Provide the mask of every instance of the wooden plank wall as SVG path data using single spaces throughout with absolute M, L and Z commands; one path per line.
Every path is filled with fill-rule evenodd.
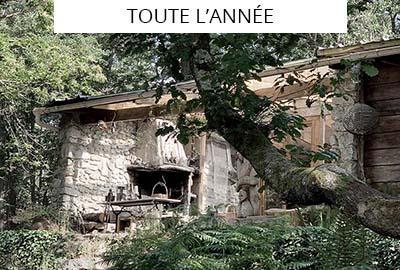
M 378 76 L 368 79 L 365 85 L 365 99 L 366 103 L 375 108 L 379 113 L 379 121 L 375 130 L 370 134 L 365 136 L 364 157 L 364 170 L 367 180 L 372 186 L 390 194 L 400 194 L 400 61 L 400 57 L 394 57 L 381 60 L 377 65 L 380 71 Z

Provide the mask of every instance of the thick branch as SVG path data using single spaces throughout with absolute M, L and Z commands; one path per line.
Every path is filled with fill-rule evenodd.
M 288 202 L 303 205 L 309 205 L 325 203 L 339 207 L 346 213 L 365 226 L 381 234 L 400 238 L 400 199 L 380 192 L 370 187 L 349 174 L 344 170 L 334 165 L 325 165 L 314 168 L 298 168 L 277 151 L 265 134 L 260 130 L 256 124 L 243 121 L 240 116 L 230 111 L 225 104 L 216 105 L 215 99 L 223 103 L 218 97 L 218 91 L 219 85 L 211 79 L 210 73 L 212 65 L 212 58 L 209 52 L 208 35 L 198 35 L 193 56 L 193 74 L 203 102 L 207 119 L 210 127 L 214 129 L 251 162 L 260 177 L 266 179 L 270 187 L 280 194 L 282 198 Z M 210 113 L 210 106 L 221 106 L 216 110 L 214 108 Z M 223 114 L 215 115 L 218 110 L 225 110 Z

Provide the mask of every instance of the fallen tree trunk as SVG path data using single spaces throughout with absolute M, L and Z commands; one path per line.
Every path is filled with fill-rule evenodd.
M 95 230 L 102 231 L 104 230 L 106 226 L 105 225 L 104 223 L 100 223 L 92 221 L 86 221 L 88 222 L 84 222 L 83 224 L 85 231 L 85 233 L 89 233 Z
M 103 213 L 88 213 L 83 215 L 83 218 L 85 221 L 100 222 L 102 223 L 105 222 L 105 214 Z
M 244 121 L 235 111 L 229 111 L 229 105 L 224 106 L 223 101 L 216 90 L 221 87 L 209 77 L 212 70 L 212 57 L 210 53 L 208 34 L 195 36 L 194 50 L 192 57 L 192 70 L 203 104 L 209 128 L 215 130 L 243 155 L 250 162 L 261 178 L 266 179 L 268 185 L 279 194 L 286 202 L 302 205 L 325 204 L 338 207 L 357 221 L 367 227 L 378 233 L 400 239 L 400 199 L 380 192 L 360 181 L 340 167 L 333 165 L 324 165 L 313 168 L 299 168 L 292 163 L 273 146 L 264 130 L 255 123 Z M 217 112 L 224 111 L 223 118 Z

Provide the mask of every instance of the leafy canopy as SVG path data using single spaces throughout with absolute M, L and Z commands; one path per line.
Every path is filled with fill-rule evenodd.
M 248 89 L 247 80 L 261 80 L 257 73 L 271 66 L 279 66 L 288 61 L 311 56 L 319 46 L 331 46 L 346 45 L 390 37 L 397 37 L 392 27 L 393 14 L 400 8 L 399 4 L 390 0 L 384 1 L 361 1 L 353 0 L 348 2 L 349 10 L 349 34 L 213 34 L 207 35 L 175 34 L 156 34 L 112 35 L 110 40 L 117 52 L 124 56 L 142 55 L 144 53 L 149 53 L 157 71 L 156 76 L 143 85 L 144 89 L 156 89 L 158 97 L 166 91 L 171 93 L 173 98 L 168 104 L 170 110 L 178 111 L 176 135 L 181 142 L 187 143 L 189 137 L 205 131 L 214 130 L 218 127 L 221 119 L 229 119 L 233 114 L 240 116 L 242 125 L 235 127 L 239 129 L 246 128 L 246 124 L 255 124 L 267 134 L 271 140 L 280 142 L 288 137 L 298 138 L 305 125 L 302 117 L 290 112 L 290 104 L 264 97 L 258 97 Z M 191 79 L 199 80 L 194 74 L 194 58 L 198 49 L 198 43 L 207 43 L 202 49 L 207 48 L 211 60 L 199 59 L 208 62 L 207 73 L 201 80 L 207 80 L 214 90 L 199 93 L 199 98 L 187 101 L 186 94 L 174 84 Z M 325 101 L 334 96 L 340 95 L 334 91 L 329 93 L 327 87 L 318 83 L 310 93 Z M 362 71 L 371 76 L 376 75 L 377 70 L 371 64 L 363 64 Z M 206 113 L 206 119 L 194 117 L 190 113 L 198 110 L 202 107 Z M 284 78 L 286 86 L 299 82 L 294 75 Z M 172 127 L 167 127 L 158 134 L 171 133 Z M 319 74 L 314 79 L 319 82 L 327 75 Z M 339 83 L 340 78 L 333 78 L 331 83 L 335 86 Z M 333 109 L 328 103 L 326 109 Z M 233 125 L 229 129 L 236 129 Z
M 0 137 L 0 196 L 5 196 L 8 206 L 9 213 L 14 212 L 18 202 L 18 207 L 24 207 L 29 203 L 47 203 L 49 198 L 48 190 L 53 176 L 53 170 L 57 161 L 56 136 L 51 131 L 39 129 L 34 123 L 33 108 L 40 106 L 52 99 L 77 95 L 78 93 L 91 94 L 99 93 L 93 88 L 95 84 L 104 83 L 105 79 L 100 63 L 103 52 L 94 36 L 74 35 L 54 35 L 52 27 L 53 2 L 48 0 L 38 1 L 4 1 L 0 3 L 2 17 L 0 21 Z

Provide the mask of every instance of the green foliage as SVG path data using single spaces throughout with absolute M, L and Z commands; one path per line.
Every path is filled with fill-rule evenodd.
M 329 232 L 323 228 L 319 227 L 301 227 L 297 228 L 289 228 L 285 234 L 279 235 L 277 237 L 274 244 L 275 249 L 274 256 L 280 260 L 283 265 L 283 269 L 290 269 L 294 270 L 301 269 L 322 269 L 323 265 L 318 257 L 320 252 L 319 247 L 327 241 L 327 236 Z
M 305 226 L 318 226 L 326 228 L 331 228 L 336 221 L 339 211 L 338 209 L 334 208 L 324 205 L 318 205 L 314 206 L 310 206 L 305 208 L 300 209 L 298 208 L 297 210 L 298 224 Z
M 379 70 L 374 65 L 366 63 L 362 63 L 361 66 L 362 71 L 367 75 L 370 77 L 373 77 L 378 75 L 379 74 Z
M 372 1 L 367 1 L 351 0 L 350 3 L 359 2 L 364 2 L 364 8 L 356 10 L 353 13 L 349 18 L 348 29 L 349 34 L 342 34 L 340 38 L 343 44 L 351 44 L 376 40 L 395 38 L 399 37 L 394 28 L 393 20 L 394 20 L 396 13 L 400 11 L 400 3 L 398 0 Z
M 213 217 L 204 216 L 197 220 L 177 228 L 160 232 L 141 232 L 133 239 L 127 238 L 120 242 L 115 243 L 106 255 L 105 259 L 112 264 L 109 270 L 156 269 L 205 269 L 209 270 L 216 269 L 238 270 L 247 269 L 265 269 L 282 270 L 286 269 L 329 270 L 369 269 L 382 270 L 397 269 L 400 262 L 400 241 L 382 237 L 363 228 L 358 227 L 342 214 L 337 214 L 334 222 L 326 228 L 319 226 L 292 227 L 282 222 L 276 222 L 235 225 L 229 225 Z
M 373 247 L 370 252 L 374 259 L 372 263 L 374 265 L 379 269 L 387 270 L 396 269 L 400 269 L 400 242 L 389 238 L 375 235 L 371 240 L 368 247 Z
M 57 136 L 51 131 L 42 129 L 36 126 L 32 112 L 33 108 L 41 106 L 51 99 L 74 96 L 80 93 L 85 94 L 94 94 L 98 92 L 93 89 L 94 84 L 103 83 L 105 79 L 99 62 L 103 53 L 97 41 L 93 36 L 73 35 L 54 35 L 52 22 L 53 2 L 49 0 L 27 1 L 4 1 L 0 3 L 0 10 L 3 15 L 0 20 L 0 134 L 0 197 L 6 198 L 8 214 L 15 214 L 15 208 L 23 208 L 33 204 L 49 204 L 49 192 L 54 170 L 57 163 L 58 151 Z M 55 122 L 58 118 L 48 119 Z
M 315 48 L 319 46 L 322 47 L 336 47 L 339 45 L 344 45 L 344 46 L 370 42 L 373 41 L 379 41 L 383 39 L 391 39 L 400 37 L 399 32 L 396 31 L 394 21 L 396 13 L 400 11 L 400 2 L 397 0 L 372 0 L 368 1 L 362 0 L 348 0 L 348 32 L 344 34 L 307 34 L 307 43 Z M 300 49 L 308 46 L 305 43 L 302 47 L 301 45 L 298 53 L 312 55 L 312 50 L 308 52 Z
M 49 183 L 53 177 L 58 151 L 54 133 L 42 130 L 35 126 L 31 111 L 35 106 L 39 106 L 51 99 L 70 97 L 79 94 L 97 94 L 101 91 L 112 92 L 155 89 L 160 94 L 168 87 L 174 100 L 168 103 L 169 110 L 180 107 L 186 96 L 171 85 L 192 78 L 190 57 L 193 52 L 193 35 L 150 34 L 118 35 L 58 35 L 53 33 L 53 0 L 1 1 L 0 32 L 0 133 L 0 183 L 8 208 L 23 207 L 27 204 L 48 203 Z M 384 35 L 392 38 L 390 19 L 399 8 L 397 0 L 373 1 L 367 2 L 352 0 L 349 4 L 350 15 L 349 20 L 350 30 L 348 35 L 292 34 L 214 34 L 210 36 L 210 48 L 215 62 L 209 75 L 212 82 L 218 86 L 213 94 L 188 102 L 180 113 L 178 124 L 180 141 L 187 142 L 189 137 L 207 129 L 216 128 L 202 119 L 186 119 L 186 114 L 207 106 L 209 115 L 217 119 L 223 118 L 232 110 L 242 116 L 245 121 L 258 123 L 273 138 L 280 142 L 285 136 L 298 137 L 303 126 L 303 119 L 288 113 L 289 108 L 267 98 L 261 99 L 250 94 L 245 82 L 249 79 L 260 79 L 256 73 L 268 66 L 280 65 L 286 61 L 311 56 L 317 47 L 372 40 Z M 325 88 L 321 86 L 317 92 L 329 99 Z M 294 76 L 288 79 L 289 85 L 297 82 Z M 272 120 L 264 126 L 265 115 Z M 370 73 L 374 71 L 369 67 L 364 67 Z M 49 120 L 56 123 L 56 118 Z
M 348 269 L 348 267 L 363 267 L 366 269 L 371 266 L 369 250 L 367 235 L 367 230 L 358 226 L 347 217 L 340 213 L 336 216 L 336 222 L 332 225 L 331 230 L 332 234 L 327 243 L 323 248 L 322 259 L 325 263 L 324 264 L 326 269 Z
M 193 222 L 176 230 L 162 233 L 140 235 L 135 239 L 124 240 L 124 244 L 118 243 L 106 254 L 106 260 L 113 264 L 110 269 L 114 270 L 133 269 L 228 269 L 234 270 L 249 269 L 319 269 L 320 263 L 315 259 L 318 252 L 316 245 L 324 235 L 325 228 L 295 228 L 284 226 L 282 222 L 266 224 L 230 225 L 222 223 L 214 218 L 209 219 L 204 217 L 199 220 Z
M 350 218 L 341 213 L 339 209 L 332 209 L 329 207 L 324 207 L 318 206 L 300 210 L 303 224 L 315 226 L 322 226 L 329 229 L 322 243 L 319 247 L 320 252 L 318 260 L 324 265 L 324 269 L 328 270 L 339 269 L 368 269 L 389 270 L 398 269 L 400 266 L 400 241 L 387 237 L 381 236 L 357 224 Z
M 332 151 L 330 145 L 326 144 L 323 146 L 318 146 L 318 151 L 306 150 L 304 146 L 300 146 L 293 144 L 286 144 L 285 147 L 285 151 L 290 155 L 290 159 L 297 164 L 302 167 L 309 167 L 311 164 L 311 162 L 323 161 L 327 163 L 331 163 L 339 158 L 338 154 L 336 152 Z
M 22 210 L 17 211 L 16 216 L 12 218 L 13 222 L 15 223 L 13 229 L 25 229 L 29 230 L 33 228 L 36 229 L 44 229 L 55 232 L 68 232 L 72 230 L 72 225 L 73 217 L 71 213 L 58 209 L 51 207 L 35 206 L 30 208 Z
M 62 256 L 62 240 L 59 234 L 52 233 L 45 231 L 31 231 L 23 230 L 21 231 L 6 231 L 0 232 L 0 269 L 5 270 L 54 270 L 59 269 L 56 260 L 58 257 Z
M 350 0 L 348 4 L 349 12 L 349 34 L 219 34 L 203 35 L 202 42 L 207 43 L 211 59 L 208 74 L 203 78 L 214 90 L 200 93 L 201 97 L 196 104 L 195 108 L 201 107 L 205 109 L 208 122 L 188 120 L 183 119 L 192 111 L 189 106 L 184 111 L 180 111 L 179 121 L 176 127 L 179 133 L 178 138 L 182 143 L 189 142 L 188 137 L 205 130 L 214 130 L 221 126 L 219 122 L 234 115 L 240 115 L 243 125 L 229 128 L 233 131 L 247 128 L 248 123 L 254 123 L 262 129 L 270 139 L 280 142 L 287 137 L 299 137 L 304 125 L 304 119 L 289 112 L 291 108 L 268 98 L 259 98 L 250 91 L 245 81 L 253 79 L 258 80 L 262 79 L 256 73 L 270 66 L 278 66 L 287 61 L 312 56 L 317 48 L 323 46 L 327 47 L 332 46 L 347 45 L 381 39 L 383 34 L 386 37 L 395 37 L 391 24 L 394 11 L 399 10 L 399 4 L 395 0 L 375 1 Z M 130 57 L 141 56 L 149 52 L 148 58 L 154 62 L 153 69 L 161 71 L 147 84 L 160 95 L 167 89 L 171 94 L 173 98 L 168 104 L 170 111 L 173 107 L 180 106 L 186 99 L 184 94 L 172 85 L 194 77 L 192 66 L 197 44 L 196 35 L 169 34 L 125 35 L 111 35 L 111 42 L 116 53 L 120 53 L 124 57 Z M 326 84 L 318 84 L 311 90 L 313 97 L 318 96 L 325 104 L 326 110 L 331 110 L 332 106 L 325 102 L 333 97 L 343 96 L 339 93 L 330 91 Z M 286 86 L 302 82 L 295 74 L 284 79 L 285 84 L 277 90 L 284 92 Z M 375 69 L 369 65 L 363 65 L 364 71 L 371 76 L 377 73 Z M 319 74 L 313 81 L 322 81 L 330 74 Z M 336 77 L 331 80 L 334 86 L 341 82 Z M 323 152 L 319 157 L 324 159 L 328 157 Z M 310 98 L 309 106 L 313 102 Z
M 109 41 L 109 35 L 98 35 L 97 38 L 103 50 L 103 55 L 100 62 L 103 72 L 107 79 L 108 80 L 98 85 L 98 87 L 104 89 L 109 93 L 114 93 L 138 90 L 147 90 L 149 86 L 147 83 L 155 78 L 157 73 L 151 58 L 151 51 L 144 51 L 141 53 L 130 55 L 121 56 L 118 52 L 113 43 Z
M 318 46 L 358 43 L 360 41 L 369 41 L 384 36 L 394 37 L 390 30 L 390 18 L 399 7 L 397 0 L 373 1 L 367 5 L 357 0 L 349 1 L 351 16 L 349 20 L 350 30 L 348 35 L 249 34 L 214 34 L 209 36 L 208 43 L 213 60 L 206 78 L 214 86 L 212 91 L 202 94 L 201 98 L 189 102 L 182 108 L 186 95 L 170 85 L 192 78 L 191 61 L 196 44 L 194 35 L 159 34 L 133 35 L 94 36 L 88 35 L 55 35 L 52 31 L 52 18 L 53 2 L 49 0 L 2 1 L 0 5 L 2 13 L 0 20 L 0 125 L 0 197 L 5 197 L 8 214 L 14 214 L 16 207 L 25 207 L 30 204 L 48 204 L 50 183 L 54 175 L 58 153 L 56 135 L 50 131 L 44 131 L 35 125 L 31 110 L 50 99 L 70 97 L 79 94 L 97 94 L 96 89 L 104 89 L 108 92 L 117 92 L 139 88 L 156 90 L 159 95 L 167 88 L 174 99 L 168 103 L 168 109 L 179 112 L 177 126 L 179 130 L 177 137 L 181 142 L 188 143 L 188 137 L 206 130 L 215 130 L 221 121 L 235 115 L 240 115 L 241 124 L 228 127 L 239 136 L 254 124 L 272 140 L 281 141 L 286 137 L 299 138 L 304 125 L 304 118 L 290 113 L 291 107 L 270 99 L 257 97 L 248 88 L 245 81 L 250 79 L 261 80 L 256 73 L 268 66 L 277 66 L 286 61 L 312 55 Z M 309 157 L 310 161 L 335 159 L 335 154 L 325 147 L 316 153 L 306 153 L 301 149 L 294 150 Z M 312 93 L 325 100 L 339 95 L 329 92 L 326 86 L 319 84 Z M 187 118 L 188 114 L 205 107 L 208 123 L 203 119 Z M 377 70 L 369 64 L 362 64 L 362 70 L 369 76 L 376 75 Z M 287 79 L 287 86 L 300 81 L 292 76 Z M 341 78 L 332 78 L 333 86 L 340 84 Z M 324 74 L 315 79 L 322 82 Z M 50 122 L 57 122 L 57 118 L 50 118 Z M 326 109 L 331 109 L 327 103 Z

